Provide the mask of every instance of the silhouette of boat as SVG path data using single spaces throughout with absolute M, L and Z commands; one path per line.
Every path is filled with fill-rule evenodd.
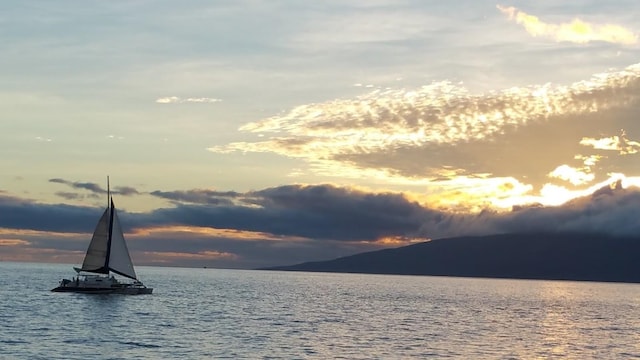
M 62 279 L 57 287 L 50 291 L 57 292 L 94 293 L 99 294 L 128 294 L 132 295 L 143 294 L 151 294 L 153 289 L 145 286 L 137 277 L 129 253 L 120 222 L 109 188 L 109 181 L 107 177 L 107 192 L 108 204 L 95 229 L 81 268 L 73 268 L 79 274 L 71 279 Z M 134 281 L 125 281 L 117 278 L 113 275 L 116 274 Z

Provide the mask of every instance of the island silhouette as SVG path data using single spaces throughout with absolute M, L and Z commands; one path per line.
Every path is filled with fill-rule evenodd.
M 268 270 L 356 273 L 472 277 L 591 281 L 640 283 L 640 237 L 617 236 L 589 233 L 519 233 L 437 239 L 402 247 L 362 253 L 326 261 L 307 262 L 293 265 L 262 268 Z

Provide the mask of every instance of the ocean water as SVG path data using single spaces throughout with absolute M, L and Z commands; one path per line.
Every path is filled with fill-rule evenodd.
M 416 276 L 402 276 L 140 267 L 136 270 L 146 285 L 154 287 L 154 294 L 140 296 L 55 293 L 49 292 L 61 278 L 74 275 L 70 265 L 61 265 L 0 262 L 0 359 L 409 359 L 613 359 L 640 358 L 640 285 L 632 284 L 482 279 Z

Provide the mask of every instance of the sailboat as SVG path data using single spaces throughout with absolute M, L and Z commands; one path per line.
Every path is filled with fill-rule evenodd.
M 108 204 L 95 229 L 81 268 L 75 267 L 73 269 L 79 274 L 71 279 L 62 279 L 57 287 L 50 291 L 56 292 L 65 292 L 111 294 L 151 294 L 153 289 L 145 286 L 137 277 L 129 253 L 114 203 L 110 195 L 109 187 L 107 178 L 107 192 Z M 133 281 L 121 281 L 112 274 L 120 275 Z

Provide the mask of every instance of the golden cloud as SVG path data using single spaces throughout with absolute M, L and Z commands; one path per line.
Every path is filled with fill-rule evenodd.
M 389 237 L 384 237 L 377 240 L 372 243 L 377 245 L 384 247 L 393 246 L 404 246 L 409 245 L 415 243 L 419 243 L 430 240 L 423 237 L 415 238 L 411 238 L 399 236 L 387 236 Z M 362 242 L 370 246 L 371 242 Z
M 0 261 L 32 262 L 61 263 L 76 263 L 82 260 L 82 256 L 84 255 L 84 251 L 69 251 L 47 248 L 31 248 L 27 246 L 31 244 L 20 244 L 15 247 L 6 247 L 0 254 Z
M 497 136 L 502 136 L 507 129 L 516 129 L 557 116 L 587 114 L 623 106 L 640 99 L 640 63 L 621 71 L 594 75 L 591 79 L 566 86 L 547 85 L 508 89 L 498 92 L 476 95 L 469 94 L 466 89 L 448 82 L 435 83 L 412 91 L 402 90 L 375 91 L 356 98 L 298 106 L 287 113 L 247 124 L 241 127 L 241 131 L 256 133 L 264 137 L 254 142 L 237 142 L 209 148 L 213 152 L 224 153 L 235 152 L 272 152 L 289 157 L 305 159 L 311 163 L 311 169 L 325 175 L 338 174 L 345 177 L 394 178 L 394 165 L 364 166 L 354 163 L 353 157 L 385 152 L 392 154 L 398 149 L 423 148 L 427 146 L 452 146 L 473 141 L 488 141 Z M 438 173 L 446 169 L 433 169 Z M 441 176 L 432 172 L 429 176 Z
M 625 135 L 611 137 L 611 141 L 598 141 L 592 135 L 609 132 L 612 121 L 603 122 L 603 117 L 615 113 L 630 125 L 634 110 L 640 102 L 640 63 L 621 70 L 595 74 L 588 80 L 565 85 L 543 85 L 512 88 L 480 94 L 471 94 L 462 85 L 445 82 L 434 83 L 412 90 L 376 90 L 352 99 L 342 99 L 298 106 L 287 112 L 244 125 L 239 130 L 259 135 L 254 142 L 237 142 L 209 148 L 213 152 L 269 152 L 307 161 L 310 171 L 323 176 L 336 176 L 372 183 L 426 188 L 430 206 L 469 211 L 479 210 L 488 206 L 507 208 L 517 204 L 533 202 L 549 204 L 581 194 L 573 190 L 545 185 L 550 177 L 564 180 L 575 186 L 589 186 L 592 181 L 601 182 L 606 174 L 594 174 L 592 167 L 605 157 L 598 154 L 580 154 L 582 145 L 593 148 L 614 147 L 621 154 L 630 154 L 640 149 L 637 142 L 626 139 Z M 585 135 L 576 134 L 577 121 Z M 533 190 L 543 190 L 539 195 L 532 195 Z
M 544 86 L 508 89 L 498 92 L 471 96 L 465 88 L 446 82 L 437 83 L 411 91 L 401 90 L 375 91 L 352 100 L 335 100 L 330 102 L 298 106 L 285 114 L 250 123 L 241 127 L 240 131 L 275 135 L 269 140 L 253 142 L 240 142 L 209 148 L 210 151 L 224 153 L 236 151 L 265 152 L 274 152 L 291 157 L 322 159 L 331 159 L 340 154 L 366 153 L 383 149 L 391 149 L 401 146 L 420 146 L 426 144 L 452 144 L 475 140 L 483 140 L 502 133 L 505 127 L 523 126 L 533 121 L 546 119 L 551 116 L 588 113 L 623 105 L 640 97 L 631 84 L 640 82 L 640 63 L 622 71 L 595 75 L 591 80 L 578 82 L 568 86 Z
M 512 20 L 521 25 L 523 25 L 526 31 L 533 36 L 543 36 L 552 38 L 560 42 L 564 41 L 578 43 L 587 43 L 593 41 L 600 41 L 625 45 L 631 45 L 638 43 L 638 36 L 630 30 L 618 25 L 606 24 L 601 25 L 588 23 L 579 19 L 575 19 L 568 23 L 556 24 L 549 24 L 542 21 L 537 17 L 526 13 L 514 7 L 506 7 L 501 5 L 497 5 L 498 9 Z
M 636 154 L 640 149 L 640 142 L 634 141 L 627 139 L 625 131 L 623 129 L 620 136 L 614 136 L 596 139 L 597 138 L 583 137 L 580 142 L 581 145 L 593 147 L 595 149 L 603 150 L 618 151 L 622 155 Z
M 129 237 L 133 239 L 140 237 L 146 237 L 150 236 L 163 237 L 171 236 L 176 237 L 196 237 L 223 238 L 243 241 L 280 241 L 284 240 L 289 241 L 301 241 L 308 240 L 300 237 L 274 235 L 269 233 L 231 229 L 220 229 L 207 227 L 189 226 L 162 226 L 158 227 L 140 228 L 134 230 Z
M 588 183 L 594 180 L 595 175 L 589 172 L 589 168 L 584 168 L 580 169 L 569 166 L 569 165 L 564 164 L 559 166 L 551 172 L 549 174 L 550 177 L 561 179 L 569 182 L 574 185 L 583 185 Z
M 0 246 L 26 246 L 32 244 L 28 241 L 18 239 L 0 239 Z
M 68 239 L 84 239 L 85 235 L 77 233 L 70 233 L 58 232 L 44 231 L 25 229 L 20 229 L 0 228 L 0 236 L 4 236 L 9 240 L 13 240 L 16 238 L 33 238 L 52 237 Z
M 203 251 L 195 253 L 175 252 L 143 252 L 143 256 L 152 260 L 155 262 L 163 263 L 168 263 L 172 262 L 176 260 L 214 260 L 223 259 L 234 260 L 238 259 L 238 255 L 231 253 L 227 252 L 209 251 Z

